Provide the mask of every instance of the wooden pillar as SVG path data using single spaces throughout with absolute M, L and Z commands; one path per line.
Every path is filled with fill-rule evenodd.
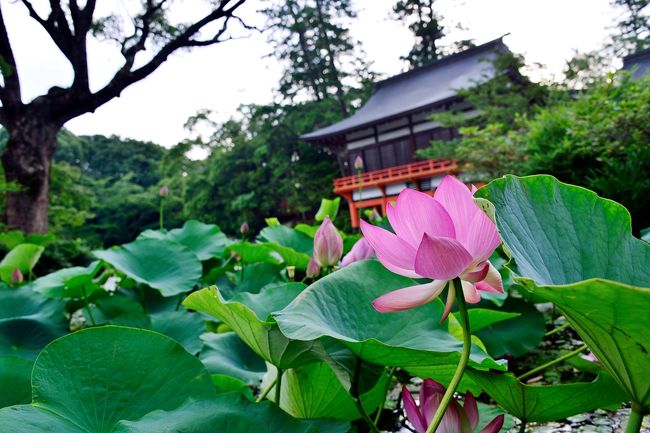
M 382 216 L 386 216 L 387 214 L 386 210 L 387 206 L 387 198 L 386 194 L 385 185 L 380 185 L 378 186 L 381 192 L 382 196 L 381 208 L 381 212 Z
M 360 224 L 359 211 L 354 202 L 353 197 L 351 193 L 342 194 L 346 200 L 347 200 L 350 214 L 351 224 L 353 228 L 359 228 Z

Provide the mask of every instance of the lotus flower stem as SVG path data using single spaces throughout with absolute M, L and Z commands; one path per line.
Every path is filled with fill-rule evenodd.
M 584 344 L 578 348 L 542 365 L 538 366 L 516 378 L 520 381 L 534 375 L 535 374 L 546 369 L 562 362 L 577 355 L 586 349 L 588 345 Z
M 359 413 L 362 417 L 369 427 L 372 433 L 380 433 L 380 432 L 367 413 L 364 408 L 361 401 L 359 390 L 359 386 L 361 371 L 362 363 L 363 361 L 359 358 L 357 358 L 355 366 L 353 380 L 351 386 L 351 393 L 357 409 Z
M 638 433 L 642 425 L 644 415 L 644 411 L 642 407 L 636 403 L 632 403 L 631 411 L 629 416 L 625 433 Z
M 159 220 L 159 224 L 161 232 L 164 228 L 164 205 L 165 197 L 163 196 L 161 196 L 160 201 Z
M 455 372 L 433 418 L 425 433 L 431 433 L 435 432 L 440 424 L 458 386 L 463 375 L 469 359 L 471 348 L 471 337 L 469 316 L 467 310 L 466 303 L 461 284 L 460 278 L 456 277 L 449 284 L 448 290 L 454 290 L 458 301 L 458 307 L 460 318 L 460 322 L 463 332 L 463 346 L 461 356 Z
M 279 408 L 280 406 L 281 395 L 282 377 L 284 371 L 283 369 L 277 368 L 276 382 L 275 389 L 275 403 L 276 403 Z
M 521 423 L 519 427 L 519 433 L 525 433 L 527 424 L 527 421 L 525 420 L 521 420 Z
M 569 322 L 567 322 L 545 333 L 545 337 L 547 337 L 555 334 L 558 333 L 571 326 Z
M 90 308 L 88 296 L 85 285 L 82 285 L 82 295 L 83 293 L 85 307 L 92 325 L 95 327 L 96 323 L 93 316 L 91 308 Z
M 272 388 L 276 385 L 278 380 L 278 376 L 276 374 L 276 376 L 271 382 L 257 398 L 255 403 L 258 403 L 265 399 L 270 392 Z
M 374 425 L 377 426 L 379 423 L 384 406 L 386 401 L 387 395 L 391 388 L 391 384 L 392 380 L 396 367 L 391 367 L 388 371 L 388 377 L 383 395 L 382 401 L 378 408 L 374 421 Z

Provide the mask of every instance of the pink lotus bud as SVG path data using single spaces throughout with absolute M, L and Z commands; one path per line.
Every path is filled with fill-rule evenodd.
M 159 191 L 159 195 L 162 197 L 167 197 L 169 194 L 169 189 L 167 185 L 163 185 L 160 189 Z
M 368 242 L 362 237 L 356 242 L 350 251 L 343 259 L 341 263 L 341 267 L 345 267 L 354 262 L 363 260 L 371 258 L 374 256 L 374 251 Z
M 320 273 L 320 268 L 318 264 L 314 259 L 315 258 L 311 258 L 307 266 L 306 270 L 306 274 L 307 278 L 311 278 L 312 279 L 317 277 Z
M 336 265 L 341 257 L 343 249 L 343 242 L 341 237 L 329 216 L 327 216 L 314 236 L 314 258 L 317 264 L 322 268 L 329 267 Z
M 240 227 L 240 233 L 246 235 L 244 234 L 248 234 L 250 229 L 249 230 L 249 226 L 247 222 L 243 222 Z
M 11 276 L 11 283 L 12 285 L 16 285 L 21 283 L 24 281 L 24 277 L 22 273 L 19 268 L 16 268 L 12 271 Z
M 355 170 L 360 171 L 364 169 L 364 163 L 362 158 L 361 155 L 357 155 L 356 159 L 355 157 L 354 166 Z

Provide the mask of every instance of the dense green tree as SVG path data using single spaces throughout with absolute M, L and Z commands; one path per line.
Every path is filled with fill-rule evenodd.
M 285 101 L 293 101 L 306 97 L 311 100 L 320 101 L 332 98 L 338 102 L 338 109 L 342 116 L 347 116 L 351 104 L 360 96 L 353 89 L 366 93 L 374 76 L 370 71 L 357 42 L 352 39 L 346 27 L 346 23 L 355 18 L 356 14 L 352 7 L 350 0 L 289 0 L 283 1 L 267 0 L 268 6 L 262 11 L 268 18 L 269 41 L 274 49 L 272 55 L 282 62 L 284 70 L 279 86 L 279 92 Z
M 9 139 L 2 156 L 5 178 L 22 186 L 19 191 L 8 193 L 6 216 L 8 225 L 29 232 L 45 232 L 48 224 L 48 197 L 52 158 L 55 151 L 57 134 L 66 122 L 84 113 L 91 112 L 119 95 L 124 89 L 150 75 L 177 50 L 210 45 L 228 39 L 228 24 L 232 20 L 242 21 L 233 14 L 246 0 L 206 1 L 204 13 L 189 22 L 176 22 L 169 16 L 173 0 L 142 0 L 140 10 L 131 17 L 119 13 L 127 8 L 109 8 L 110 14 L 101 16 L 96 11 L 96 0 L 86 2 L 51 0 L 46 11 L 27 0 L 21 0 L 29 15 L 48 35 L 70 64 L 74 75 L 72 83 L 68 88 L 55 87 L 27 103 L 23 102 L 21 79 L 22 71 L 18 69 L 15 55 L 2 10 L 6 3 L 0 3 L 0 70 L 3 80 L 0 90 L 0 123 L 9 131 Z M 93 37 L 102 42 L 117 44 L 124 61 L 106 85 L 95 91 L 90 90 L 90 73 L 88 61 L 88 41 Z M 146 48 L 146 59 L 141 57 Z
M 317 209 L 321 198 L 330 195 L 332 182 L 337 173 L 337 167 L 332 157 L 325 149 L 307 144 L 297 137 L 320 125 L 328 124 L 338 119 L 335 99 L 320 102 L 305 102 L 293 105 L 272 104 L 261 106 L 246 106 L 241 109 L 242 120 L 231 120 L 220 125 L 210 139 L 211 155 L 197 166 L 187 180 L 187 213 L 208 221 L 216 222 L 223 228 L 232 233 L 236 232 L 242 221 L 246 220 L 254 230 L 264 227 L 264 217 L 275 216 L 285 222 L 306 219 Z M 323 107 L 324 103 L 332 106 Z
M 462 40 L 449 45 L 442 44 L 441 39 L 447 34 L 442 23 L 443 18 L 435 8 L 436 0 L 399 0 L 393 7 L 394 16 L 401 21 L 408 23 L 408 27 L 414 34 L 415 42 L 409 53 L 400 58 L 408 63 L 410 67 L 415 68 L 432 62 L 445 55 L 464 50 L 473 45 L 472 40 Z

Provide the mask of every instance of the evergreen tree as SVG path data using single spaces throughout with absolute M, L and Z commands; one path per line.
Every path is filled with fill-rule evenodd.
M 274 49 L 273 55 L 284 64 L 285 69 L 279 85 L 279 92 L 285 100 L 292 101 L 296 98 L 307 97 L 311 100 L 322 101 L 331 98 L 336 100 L 341 116 L 347 116 L 353 101 L 359 97 L 358 90 L 367 90 L 374 76 L 369 70 L 368 64 L 362 59 L 363 53 L 358 49 L 359 43 L 351 38 L 345 24 L 357 16 L 349 0 L 287 0 L 285 1 L 271 1 L 268 7 L 262 11 L 268 18 L 269 39 Z
M 416 41 L 410 52 L 400 58 L 408 63 L 410 67 L 415 68 L 432 62 L 443 56 L 457 52 L 473 46 L 472 40 L 462 40 L 449 45 L 442 44 L 440 40 L 446 35 L 442 23 L 443 18 L 434 8 L 435 0 L 400 0 L 392 7 L 396 18 L 409 23 L 408 27 L 414 34 Z
M 613 0 L 611 3 L 621 11 L 617 25 L 618 33 L 612 36 L 611 47 L 617 56 L 623 56 L 637 52 L 645 49 L 650 48 L 650 0 Z

